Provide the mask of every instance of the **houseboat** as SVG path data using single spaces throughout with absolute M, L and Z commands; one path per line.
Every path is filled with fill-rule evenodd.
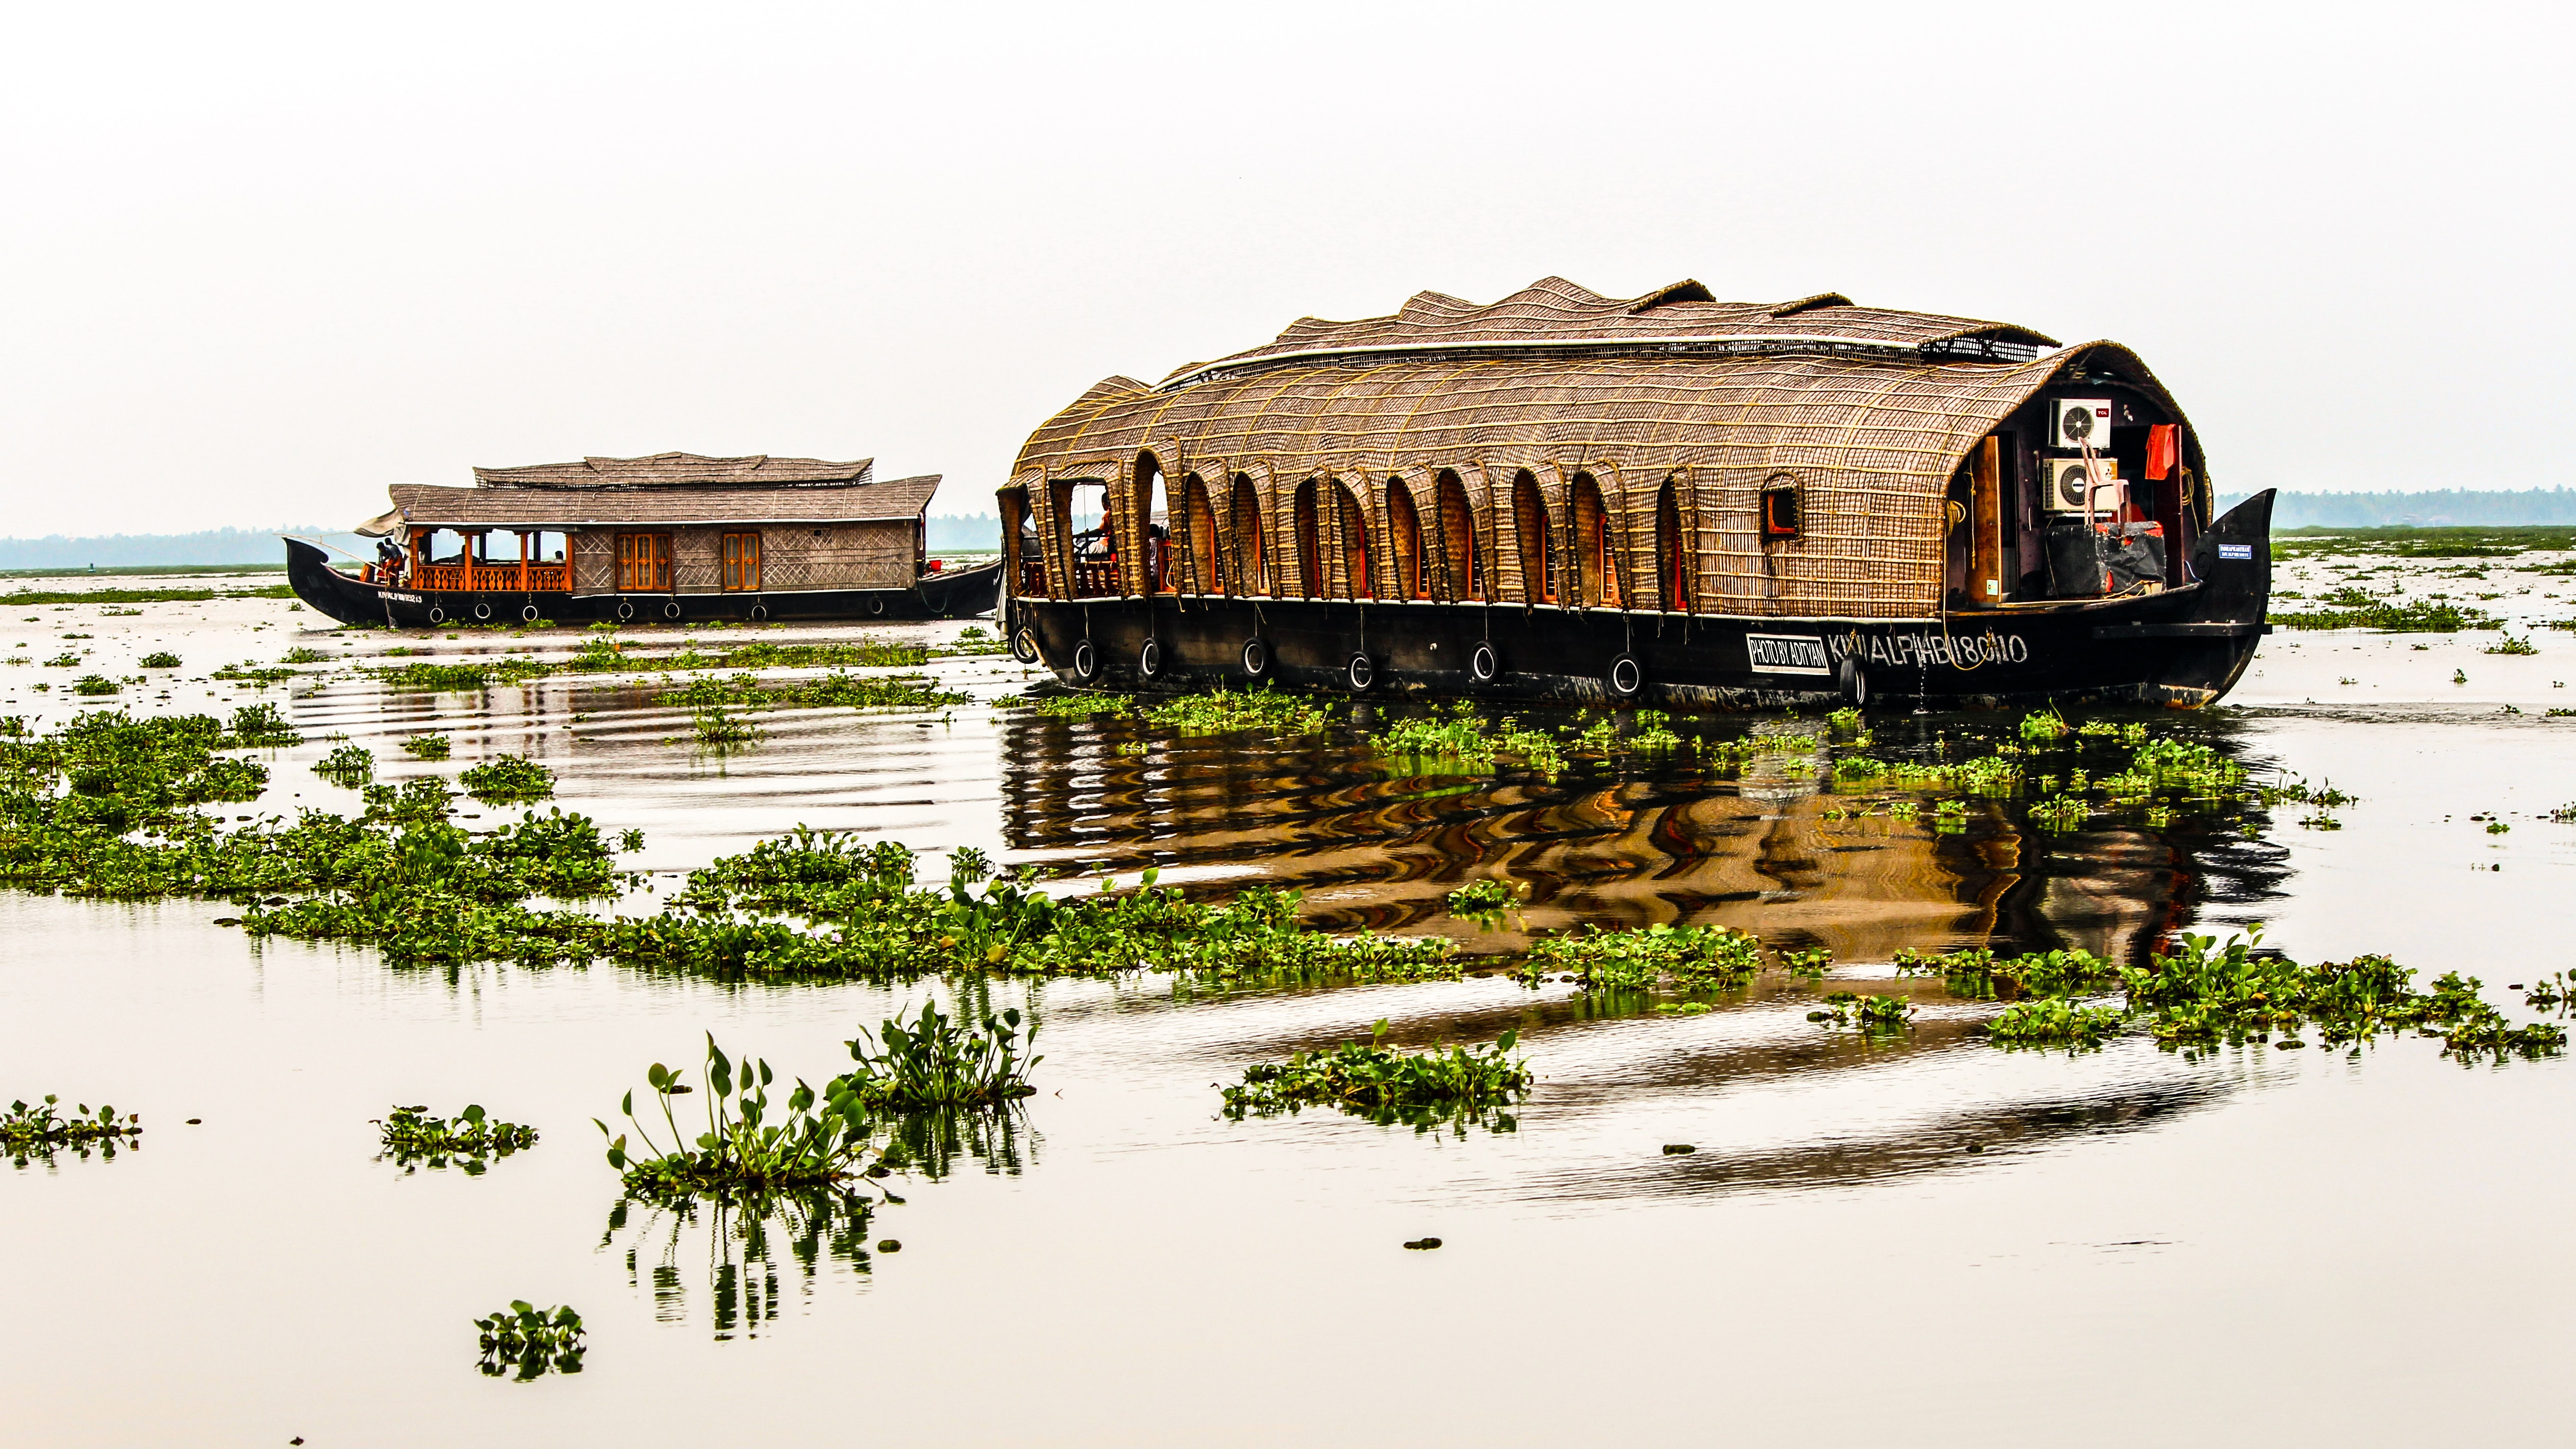
M 1832 292 L 1776 303 L 1720 303 L 1695 280 L 1618 300 L 1551 277 L 1487 307 L 1424 291 L 1393 315 L 1353 322 L 1299 321 L 1266 346 L 1178 369 L 1158 384 L 1111 376 L 1036 429 L 999 494 L 1013 650 L 1075 684 L 1151 690 L 1267 679 L 1338 690 L 1728 706 L 1905 696 L 1967 703 L 2086 697 L 2197 707 L 2226 694 L 2267 630 L 2270 492 L 2217 516 L 2202 446 L 2175 400 L 2130 350 L 2109 341 L 2067 346 L 2022 326 L 1861 306 Z
M 352 573 L 331 566 L 322 548 L 287 538 L 290 583 L 305 604 L 344 623 L 420 628 L 466 622 L 901 619 L 974 616 L 993 609 L 1000 580 L 999 562 L 953 571 L 924 556 L 924 517 L 941 479 L 936 475 L 877 481 L 871 461 L 665 455 L 475 470 L 476 486 L 393 485 L 390 509 L 357 530 L 380 541 L 376 559 Z

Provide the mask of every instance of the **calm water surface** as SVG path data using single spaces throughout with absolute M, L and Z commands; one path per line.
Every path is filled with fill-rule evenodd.
M 1474 952 L 1508 947 L 1437 909 L 1459 880 L 1500 874 L 1532 885 L 1528 923 L 1717 921 L 1838 953 L 1834 988 L 1906 992 L 1921 1012 L 1902 1041 L 1872 1044 L 1807 1024 L 1813 991 L 1772 983 L 1704 1017 L 1621 1016 L 1501 980 L 1197 996 L 1155 977 L 990 987 L 1043 1021 L 1041 1091 L 1020 1116 L 809 1256 L 780 1228 L 755 1248 L 712 1219 L 612 1218 L 619 1195 L 592 1126 L 654 1061 L 693 1061 L 704 1031 L 816 1081 L 841 1068 L 852 1029 L 950 986 L 734 986 L 617 969 L 390 971 L 363 950 L 245 942 L 218 901 L 124 905 L 0 895 L 0 1094 L 114 1102 L 146 1119 L 141 1150 L 0 1174 L 0 1222 L 12 1247 L 0 1341 L 8 1442 L 79 1445 L 817 1442 L 1155 1444 L 1736 1442 L 2125 1443 L 2547 1434 L 2575 1317 L 2559 1207 L 2576 1193 L 2569 1063 L 2465 1069 L 2408 1040 L 2362 1053 L 2226 1051 L 2194 1064 L 2131 1041 L 2086 1058 L 1995 1052 L 1974 1033 L 1987 1010 L 1888 976 L 1892 949 L 1984 942 L 2138 952 L 2174 929 L 2266 928 L 2302 960 L 2386 950 L 2423 974 L 2466 970 L 2519 1019 L 2517 983 L 2567 966 L 2576 829 L 2545 818 L 2576 795 L 2576 721 L 2553 719 L 2576 641 L 2522 659 L 2478 654 L 2487 637 L 2274 636 L 2230 710 L 2169 722 L 2361 796 L 2339 832 L 2108 829 L 2044 838 L 1991 811 L 1953 835 L 1881 819 L 1829 821 L 1815 779 L 1575 772 L 1557 785 L 1407 777 L 1355 745 L 1366 711 L 1323 741 L 1196 740 L 964 705 L 932 716 L 785 712 L 755 750 L 718 758 L 670 742 L 688 723 L 641 682 L 559 678 L 478 695 L 393 695 L 343 668 L 261 695 L 201 679 L 211 665 L 309 646 L 354 660 L 415 639 L 327 632 L 277 601 L 17 609 L 13 655 L 84 649 L 111 676 L 154 647 L 183 654 L 182 684 L 127 689 L 128 707 L 222 710 L 261 696 L 289 705 L 304 734 L 250 814 L 356 802 L 303 769 L 345 731 L 395 780 L 522 752 L 558 769 L 563 806 L 644 831 L 660 882 L 797 823 L 881 834 L 933 856 L 962 845 L 1130 881 L 1146 863 L 1196 890 L 1299 884 L 1322 925 L 1449 933 Z M 1381 1016 L 1410 1044 L 1521 1030 L 1541 1083 L 1510 1133 L 1422 1134 L 1326 1115 L 1227 1123 L 1212 1084 L 1295 1048 L 1361 1035 Z M 480 1177 L 376 1161 L 372 1119 L 397 1100 L 451 1109 L 471 1099 L 544 1135 Z M 583 1374 L 522 1385 L 478 1376 L 469 1320 L 515 1297 L 579 1307 L 592 1344 Z M 69 671 L 31 662 L 0 674 L 0 710 L 58 721 Z M 1905 713 L 1874 720 L 1882 745 L 1930 748 L 1998 721 Z M 932 669 L 985 699 L 1028 682 L 1008 659 L 944 659 Z M 453 760 L 410 762 L 395 742 L 424 727 L 455 733 Z M 441 657 L 570 640 L 429 639 Z M 940 624 L 866 634 L 940 639 Z

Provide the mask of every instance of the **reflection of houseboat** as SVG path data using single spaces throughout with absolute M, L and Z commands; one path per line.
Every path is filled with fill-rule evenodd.
M 1618 301 L 1551 277 L 1489 307 L 1423 292 L 1393 316 L 1348 323 L 1301 320 L 1270 345 L 1178 371 L 1158 385 L 1110 377 L 1035 431 L 1000 496 L 1016 649 L 1074 682 L 1156 687 L 1264 677 L 1336 687 L 1579 699 L 1757 702 L 1824 693 L 1998 698 L 2082 693 L 2186 705 L 2212 702 L 2234 683 L 2267 626 L 2269 492 L 2215 519 L 2202 449 L 2175 402 L 2133 354 L 2110 342 L 2063 348 L 2023 327 L 1861 307 L 1834 293 L 1773 305 L 1719 304 L 1695 281 Z
M 382 540 L 377 559 L 354 576 L 331 568 L 319 548 L 288 539 L 290 582 L 306 604 L 342 622 L 417 627 L 463 621 L 726 620 L 954 617 L 985 613 L 996 600 L 1000 564 L 950 571 L 923 556 L 923 522 L 938 476 L 874 481 L 871 463 L 756 457 L 712 458 L 671 452 L 646 458 L 476 470 L 477 487 L 394 485 L 391 510 L 359 529 Z

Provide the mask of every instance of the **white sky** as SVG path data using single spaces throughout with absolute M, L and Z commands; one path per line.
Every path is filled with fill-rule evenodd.
M 946 473 L 937 512 L 982 511 L 1028 431 L 1103 375 L 1144 376 L 1265 341 L 1295 317 L 1380 315 L 1424 287 L 1487 302 L 1551 272 L 1617 296 L 1695 275 L 1728 301 L 1844 291 L 1862 302 L 2021 322 L 2070 341 L 2109 336 L 2136 346 L 2193 415 L 2221 490 L 2547 486 L 2567 480 L 2550 432 L 2569 387 L 2570 21 L 2561 9 L 2116 5 L 1416 6 L 870 7 L 10 5 L 0 28 L 0 535 L 352 522 L 381 509 L 387 481 L 470 482 L 467 467 L 665 450 L 879 458 L 879 474 Z

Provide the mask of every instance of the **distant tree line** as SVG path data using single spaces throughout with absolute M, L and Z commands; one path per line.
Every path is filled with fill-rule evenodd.
M 2491 526 L 2576 523 L 2576 488 L 2559 487 L 2516 491 L 2477 491 L 2453 489 L 2415 492 L 2279 493 L 2271 525 L 2278 530 L 2306 527 L 2435 526 Z M 2220 512 L 2244 500 L 2242 494 L 2220 496 Z

